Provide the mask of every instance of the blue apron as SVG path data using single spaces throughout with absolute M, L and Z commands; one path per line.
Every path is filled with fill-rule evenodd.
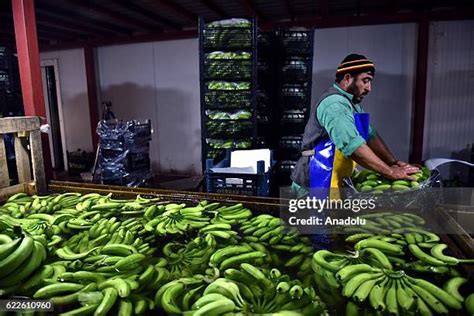
M 327 136 L 315 145 L 314 152 L 314 156 L 310 157 L 309 166 L 310 190 L 309 197 L 314 197 L 318 199 L 340 199 L 340 194 L 339 190 L 342 184 L 342 178 L 351 176 L 356 166 L 355 162 L 350 158 L 344 156 L 335 146 L 331 139 Z M 356 127 L 360 135 L 367 141 L 369 135 L 370 113 L 354 113 L 354 118 Z M 316 248 L 328 248 L 330 241 L 330 232 L 327 228 L 321 229 L 320 233 L 312 236 L 313 244 L 317 244 Z

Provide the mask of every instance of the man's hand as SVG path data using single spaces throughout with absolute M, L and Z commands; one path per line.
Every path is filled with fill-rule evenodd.
M 386 174 L 384 174 L 385 177 L 390 179 L 393 180 L 408 180 L 412 181 L 416 180 L 414 178 L 409 175 L 415 173 L 419 170 L 419 168 L 406 164 L 410 167 L 405 166 L 403 167 L 397 166 L 399 165 L 394 165 L 390 167 L 390 172 Z
M 404 169 L 410 174 L 418 172 L 420 170 L 420 166 L 408 164 L 407 162 L 400 161 L 396 161 L 396 163 L 392 166 L 397 166 L 402 168 Z

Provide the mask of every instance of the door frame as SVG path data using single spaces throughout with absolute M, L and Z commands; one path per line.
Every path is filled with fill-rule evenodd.
M 68 171 L 68 162 L 66 142 L 66 136 L 64 120 L 62 99 L 61 94 L 60 83 L 59 68 L 58 59 L 46 59 L 40 61 L 40 67 L 53 66 L 55 75 L 56 93 L 57 97 L 58 113 L 60 126 L 61 140 L 63 155 L 64 166 L 64 170 Z M 47 100 L 48 96 L 46 92 L 46 88 L 44 84 L 43 86 L 44 96 L 47 107 L 47 111 L 48 123 L 49 121 L 50 111 L 49 104 L 49 100 Z M 49 134 L 50 146 L 52 151 L 52 136 L 53 135 Z M 53 154 L 51 159 L 54 159 Z

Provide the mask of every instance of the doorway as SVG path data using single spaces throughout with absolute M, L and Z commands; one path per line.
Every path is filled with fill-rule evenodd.
M 43 85 L 43 89 L 46 111 L 47 121 L 50 126 L 50 131 L 48 134 L 52 166 L 54 170 L 60 171 L 67 170 L 67 155 L 65 141 L 64 124 L 60 90 L 60 86 L 58 66 L 57 60 L 43 60 L 41 63 L 41 73 Z

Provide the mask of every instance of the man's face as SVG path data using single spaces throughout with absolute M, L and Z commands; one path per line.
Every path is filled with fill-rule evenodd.
M 366 95 L 371 91 L 371 83 L 373 79 L 372 75 L 366 72 L 367 73 L 362 73 L 357 75 L 354 79 L 354 76 L 351 84 L 350 84 L 348 88 L 348 92 L 354 95 L 355 102 L 357 103 L 361 102 Z

